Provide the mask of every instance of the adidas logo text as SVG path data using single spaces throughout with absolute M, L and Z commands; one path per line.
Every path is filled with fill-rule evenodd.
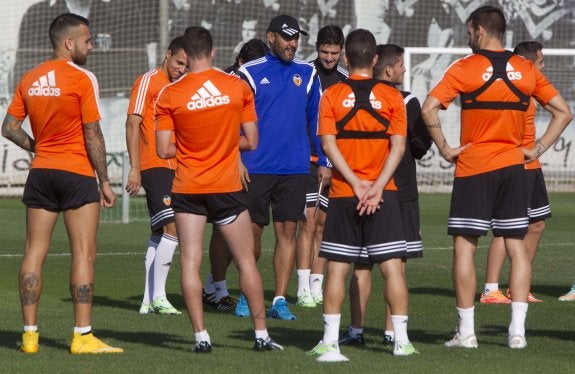
M 202 86 L 191 98 L 191 100 L 187 104 L 187 110 L 193 110 L 219 106 L 229 104 L 230 100 L 229 96 L 222 94 L 215 86 L 209 79 Z
M 522 73 L 519 71 L 514 71 L 514 67 L 509 63 L 507 63 L 506 70 L 506 74 L 508 78 L 510 81 L 517 80 L 521 80 L 522 78 Z M 490 68 L 487 68 L 485 73 L 483 73 L 482 78 L 484 81 L 488 81 L 491 77 L 493 73 L 493 67 L 488 67 Z
M 32 85 L 28 90 L 28 96 L 60 96 L 60 88 L 56 87 L 55 72 L 53 70 L 42 76 L 36 81 Z
M 355 103 L 355 97 L 354 93 L 348 94 L 348 98 L 344 99 L 342 103 L 342 106 L 346 108 L 350 108 L 354 107 Z M 375 97 L 372 92 L 371 94 L 370 92 L 370 100 L 371 106 L 375 109 L 380 109 L 382 108 L 382 104 L 380 101 L 376 100 L 375 101 Z

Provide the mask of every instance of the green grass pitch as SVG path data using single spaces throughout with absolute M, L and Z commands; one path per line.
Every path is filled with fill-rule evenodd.
M 575 220 L 575 193 L 550 194 L 553 218 L 549 220 L 533 270 L 532 292 L 544 302 L 530 305 L 527 320 L 527 349 L 513 351 L 506 346 L 509 306 L 476 304 L 476 332 L 480 346 L 477 350 L 447 349 L 442 344 L 454 334 L 456 318 L 451 276 L 452 239 L 446 235 L 449 194 L 423 194 L 420 199 L 424 258 L 410 261 L 407 269 L 410 297 L 409 336 L 421 354 L 408 357 L 393 357 L 391 349 L 381 345 L 384 320 L 384 304 L 381 275 L 374 271 L 373 292 L 368 309 L 365 327 L 366 346 L 360 348 L 342 347 L 342 351 L 351 361 L 347 363 L 321 364 L 305 354 L 322 336 L 321 308 L 305 309 L 291 305 L 298 321 L 268 321 L 268 329 L 272 337 L 286 348 L 282 352 L 253 353 L 253 332 L 250 320 L 206 308 L 206 325 L 215 348 L 210 355 L 197 355 L 191 351 L 194 339 L 190 322 L 186 314 L 177 316 L 141 315 L 137 313 L 142 296 L 145 247 L 149 230 L 146 222 L 104 224 L 100 226 L 93 315 L 93 327 L 96 335 L 110 343 L 125 348 L 125 354 L 74 356 L 68 353 L 72 332 L 72 308 L 68 291 L 69 249 L 61 218 L 58 224 L 44 269 L 44 285 L 39 314 L 40 352 L 35 355 L 25 355 L 17 350 L 22 328 L 17 281 L 25 235 L 25 208 L 18 200 L 0 199 L 0 373 L 185 373 L 334 372 L 372 373 L 390 370 L 395 373 L 511 373 L 571 373 L 575 372 L 575 302 L 558 302 L 557 297 L 565 293 L 575 280 L 574 232 Z M 273 297 L 272 251 L 274 240 L 270 227 L 264 231 L 263 251 L 259 266 L 263 278 L 267 307 Z M 168 297 L 178 309 L 185 311 L 179 285 L 179 256 L 177 252 L 167 284 Z M 479 293 L 484 281 L 486 249 L 490 237 L 481 238 L 476 260 Z M 238 295 L 237 272 L 232 267 L 228 274 L 228 286 L 233 297 Z M 347 298 L 343 308 L 342 330 L 349 324 L 349 306 Z M 294 303 L 297 282 L 294 270 L 288 300 Z M 506 267 L 499 282 L 504 288 L 507 284 L 508 272 Z M 208 270 L 208 257 L 205 253 L 202 279 Z

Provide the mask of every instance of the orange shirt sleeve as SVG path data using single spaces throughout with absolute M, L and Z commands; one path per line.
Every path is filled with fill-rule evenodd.
M 547 79 L 538 69 L 534 69 L 535 73 L 536 83 L 535 92 L 534 90 L 533 95 L 537 100 L 540 103 L 544 106 L 552 99 L 559 94 L 559 93 L 551 83 Z
M 166 130 L 173 131 L 174 129 L 174 124 L 171 111 L 170 104 L 170 96 L 168 90 L 164 89 L 160 93 L 156 102 L 155 107 L 155 125 L 156 131 L 162 131 Z
M 435 97 L 441 104 L 444 109 L 448 107 L 451 103 L 463 90 L 463 82 L 464 74 L 461 60 L 458 60 L 451 65 L 445 73 L 443 77 L 430 92 L 429 95 Z
M 148 102 L 147 95 L 148 90 L 144 83 L 145 83 L 144 78 L 143 80 L 144 75 L 140 75 L 136 80 L 132 88 L 130 97 L 130 101 L 128 107 L 128 114 L 138 115 L 143 118 L 146 111 L 146 107 Z M 149 85 L 149 79 L 148 82 Z
M 334 107 L 331 102 L 332 102 L 331 94 L 333 94 L 339 85 L 335 85 L 330 87 L 324 92 L 320 101 L 319 108 L 319 118 L 318 135 L 336 135 L 337 133 L 336 123 L 335 116 Z
M 98 121 L 102 118 L 99 99 L 99 90 L 97 80 L 94 74 L 88 72 L 82 76 L 84 77 L 79 83 L 78 90 L 80 97 L 80 105 L 82 124 L 92 123 Z
M 16 90 L 11 103 L 7 111 L 11 115 L 17 119 L 24 120 L 27 114 L 27 111 L 25 103 L 23 99 L 22 92 L 22 80 L 17 84 Z
M 249 87 L 247 83 L 240 79 L 238 79 L 242 90 L 244 99 L 244 103 L 241 118 L 241 123 L 251 122 L 255 122 L 258 120 L 255 105 L 255 101 L 254 96 L 252 91 Z
M 398 90 L 395 94 L 391 95 L 391 92 L 389 95 L 392 99 L 390 106 L 390 119 L 389 117 L 390 124 L 387 132 L 390 135 L 396 135 L 407 136 L 407 121 L 406 108 L 401 94 Z

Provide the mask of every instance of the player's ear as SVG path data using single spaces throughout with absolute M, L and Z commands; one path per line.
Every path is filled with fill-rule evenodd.
M 372 69 L 377 63 L 378 59 L 378 55 L 376 54 L 375 54 L 372 61 L 371 65 Z
M 216 53 L 216 49 L 214 48 L 212 48 L 210 55 L 212 59 L 213 59 Z

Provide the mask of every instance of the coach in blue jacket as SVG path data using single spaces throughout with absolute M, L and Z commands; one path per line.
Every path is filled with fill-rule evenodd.
M 271 204 L 276 241 L 274 251 L 275 295 L 268 317 L 286 320 L 296 320 L 285 299 L 296 254 L 296 235 L 297 221 L 305 220 L 306 177 L 309 171 L 310 149 L 310 138 L 319 152 L 320 177 L 326 185 L 331 175 L 328 161 L 321 151 L 320 141 L 316 134 L 321 87 L 313 66 L 305 61 L 295 58 L 300 35 L 307 35 L 306 31 L 301 30 L 296 19 L 288 15 L 281 15 L 271 19 L 266 35 L 271 50 L 266 56 L 243 65 L 240 70 L 254 91 L 258 118 L 259 142 L 257 150 L 242 153 L 242 159 L 249 172 L 250 178 L 248 193 L 250 200 L 249 210 L 253 223 L 256 258 L 260 256 L 263 227 L 269 224 L 269 208 Z M 242 304 L 246 301 L 241 298 L 235 313 L 241 315 L 250 312 Z

